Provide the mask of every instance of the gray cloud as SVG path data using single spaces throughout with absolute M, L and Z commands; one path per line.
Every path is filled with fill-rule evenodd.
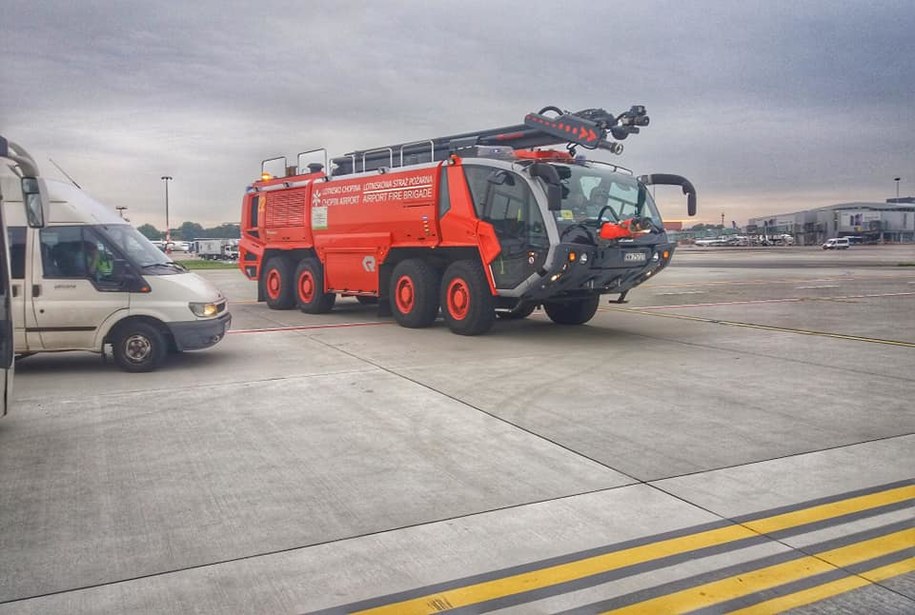
M 895 175 L 915 183 L 915 111 L 915 38 L 910 33 L 915 7 L 911 2 L 646 2 L 629 4 L 582 2 L 261 2 L 25 2 L 6 2 L 0 36 L 3 57 L 0 132 L 32 150 L 43 161 L 50 155 L 95 196 L 111 204 L 126 205 L 133 222 L 164 226 L 162 174 L 170 174 L 171 224 L 192 220 L 210 224 L 236 220 L 245 185 L 259 173 L 261 159 L 323 146 L 333 155 L 353 149 L 519 122 L 525 113 L 551 103 L 572 110 L 595 106 L 618 112 L 635 103 L 647 105 L 653 124 L 629 141 L 619 162 L 638 170 L 686 173 L 700 189 L 700 218 L 716 221 L 723 211 L 729 219 L 851 200 L 880 200 L 891 194 Z M 664 208 L 668 217 L 681 217 L 682 202 L 674 198 Z

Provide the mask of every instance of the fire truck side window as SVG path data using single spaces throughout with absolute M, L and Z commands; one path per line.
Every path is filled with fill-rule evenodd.
M 488 179 L 494 170 L 490 167 L 483 167 L 479 166 L 465 165 L 464 170 L 476 213 L 478 217 L 483 218 L 484 202 L 489 184 Z
M 438 198 L 439 218 L 450 210 L 450 194 L 447 175 L 447 167 L 443 164 L 440 169 L 439 180 L 439 194 Z
M 258 233 L 257 229 L 258 223 L 258 211 L 260 196 L 258 195 L 253 195 L 250 201 L 248 215 L 248 223 L 246 231 L 251 235 L 257 237 Z

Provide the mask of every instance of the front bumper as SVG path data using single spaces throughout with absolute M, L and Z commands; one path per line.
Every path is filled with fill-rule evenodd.
M 230 312 L 225 312 L 214 319 L 172 323 L 168 325 L 178 351 L 204 349 L 213 346 L 223 338 L 231 323 L 231 316 Z
M 524 300 L 533 301 L 559 298 L 574 298 L 582 295 L 624 293 L 645 281 L 667 266 L 671 260 L 675 246 L 667 241 L 655 243 L 633 243 L 593 246 L 574 244 L 560 244 L 552 267 L 544 272 L 540 283 L 535 285 L 525 293 Z M 578 258 L 574 261 L 569 261 L 569 252 L 574 252 Z M 582 254 L 586 260 L 582 262 Z

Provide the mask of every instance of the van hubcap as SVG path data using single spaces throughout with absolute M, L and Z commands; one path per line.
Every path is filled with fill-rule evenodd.
M 135 334 L 128 337 L 125 341 L 125 355 L 130 360 L 137 363 L 142 362 L 148 358 L 152 351 L 152 344 L 148 338 L 139 334 Z

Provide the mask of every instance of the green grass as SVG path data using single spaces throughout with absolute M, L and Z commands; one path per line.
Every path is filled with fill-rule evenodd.
M 238 264 L 233 262 L 216 261 L 210 260 L 187 259 L 179 261 L 178 262 L 190 270 L 217 269 L 238 269 Z
M 897 263 L 897 266 L 902 267 L 915 267 L 915 262 L 900 262 L 902 263 Z

